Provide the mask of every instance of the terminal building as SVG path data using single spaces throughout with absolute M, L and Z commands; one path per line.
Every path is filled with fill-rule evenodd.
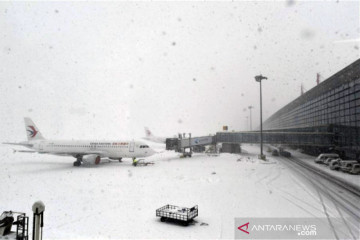
M 268 118 L 263 124 L 263 143 L 269 145 L 275 145 L 285 147 L 290 147 L 303 149 L 306 153 L 314 155 L 333 152 L 338 153 L 343 159 L 355 159 L 360 160 L 360 59 L 359 59 L 327 79 L 285 106 Z M 167 139 L 167 149 L 176 149 L 180 152 L 187 148 L 191 148 L 198 145 L 205 145 L 221 143 L 226 146 L 231 146 L 227 151 L 226 148 L 222 148 L 228 152 L 235 152 L 233 147 L 246 143 L 260 143 L 260 134 L 259 130 L 254 131 L 232 132 L 225 131 L 217 132 L 214 136 L 182 138 Z
M 326 151 L 335 151 L 348 158 L 360 158 L 360 59 L 353 63 L 338 72 L 285 106 L 276 112 L 263 123 L 263 129 L 267 132 L 306 132 L 329 133 L 333 134 L 331 147 L 323 148 L 309 146 L 303 147 L 307 152 L 315 154 Z

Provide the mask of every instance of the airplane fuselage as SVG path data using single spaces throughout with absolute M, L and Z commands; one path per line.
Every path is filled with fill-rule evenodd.
M 112 141 L 106 140 L 67 140 L 69 141 L 61 140 L 51 140 L 45 139 L 34 123 L 30 118 L 24 118 L 26 132 L 28 141 L 17 143 L 12 143 L 8 142 L 3 144 L 17 145 L 32 149 L 30 151 L 26 150 L 13 150 L 16 152 L 32 153 L 37 152 L 43 154 L 48 154 L 64 156 L 72 156 L 77 159 L 73 165 L 78 167 L 84 163 L 89 164 L 99 164 L 102 158 L 108 158 L 122 161 L 122 158 L 133 158 L 133 163 L 137 162 L 135 159 L 139 157 L 147 157 L 152 155 L 156 152 L 147 145 L 139 141 L 134 141 L 116 140 Z
M 129 158 L 146 157 L 154 154 L 154 151 L 147 145 L 137 141 L 123 141 L 119 140 L 111 141 L 83 140 L 76 141 L 56 140 L 34 140 L 27 142 L 34 145 L 30 148 L 37 152 L 42 153 L 58 155 L 71 155 L 75 157 L 87 154 L 96 154 L 102 157 L 107 157 L 116 159 L 123 158 Z

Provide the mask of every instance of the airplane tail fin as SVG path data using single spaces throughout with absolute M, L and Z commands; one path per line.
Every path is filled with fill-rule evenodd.
M 44 138 L 39 130 L 34 123 L 30 118 L 24 118 L 25 123 L 25 127 L 27 135 L 28 140 L 35 140 L 44 139 Z
M 146 127 L 145 128 L 145 133 L 147 138 L 153 137 L 153 135 L 150 130 Z

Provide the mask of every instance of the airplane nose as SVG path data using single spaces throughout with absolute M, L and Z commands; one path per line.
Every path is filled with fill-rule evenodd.
M 150 156 L 156 153 L 153 149 L 149 149 L 148 154 L 148 156 Z

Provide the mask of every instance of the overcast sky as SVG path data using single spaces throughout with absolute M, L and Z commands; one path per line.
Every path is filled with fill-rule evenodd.
M 46 138 L 65 139 L 106 139 L 137 138 L 144 135 L 144 126 L 149 127 L 157 136 L 171 136 L 179 132 L 191 132 L 195 135 L 214 133 L 227 124 L 231 130 L 248 130 L 249 126 L 246 119 L 249 115 L 248 106 L 253 105 L 253 127 L 259 125 L 259 85 L 253 77 L 261 73 L 269 78 L 263 82 L 263 120 L 300 95 L 300 84 L 308 90 L 316 85 L 316 73 L 321 73 L 322 81 L 359 58 L 359 41 L 341 41 L 351 39 L 359 39 L 359 1 L 339 1 L 300 2 L 296 1 L 278 2 L 119 2 L 39 2 L 35 3 L 17 2 L 0 2 L 0 81 L 1 141 L 17 141 L 26 139 L 23 121 L 24 116 L 32 117 Z

